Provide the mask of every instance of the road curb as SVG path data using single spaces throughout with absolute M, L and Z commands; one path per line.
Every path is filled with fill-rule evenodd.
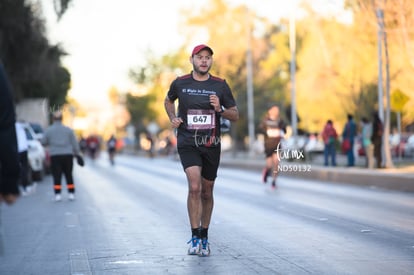
M 354 167 L 350 168 L 344 167 L 326 167 L 310 164 L 303 163 L 293 164 L 283 164 L 288 168 L 283 168 L 281 169 L 284 176 L 295 178 L 305 178 L 311 180 L 316 180 L 326 182 L 331 182 L 341 184 L 349 184 L 400 191 L 407 192 L 414 192 L 414 173 L 408 172 L 401 172 L 396 169 L 389 170 L 387 169 L 367 169 Z M 238 159 L 222 159 L 221 164 L 222 167 L 234 167 L 261 172 L 264 165 L 264 160 L 259 163 L 259 161 L 255 162 Z

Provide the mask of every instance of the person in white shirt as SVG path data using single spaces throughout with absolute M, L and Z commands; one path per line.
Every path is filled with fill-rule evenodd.
M 19 158 L 21 169 L 21 176 L 20 181 L 19 181 L 22 188 L 22 195 L 27 195 L 30 190 L 30 186 L 31 184 L 29 174 L 29 173 L 28 151 L 29 147 L 28 140 L 25 131 L 24 126 L 22 122 L 17 121 L 15 124 L 17 140 Z

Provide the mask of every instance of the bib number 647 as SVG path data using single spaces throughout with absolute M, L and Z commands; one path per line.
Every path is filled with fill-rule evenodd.
M 194 110 L 190 109 L 192 110 L 188 110 L 187 117 L 187 123 L 188 121 L 187 129 L 193 129 L 191 130 L 200 129 L 211 129 L 215 127 L 215 114 L 214 110 Z
M 194 123 L 206 123 L 207 121 L 207 116 L 205 115 L 201 115 L 197 116 L 193 116 L 192 121 Z

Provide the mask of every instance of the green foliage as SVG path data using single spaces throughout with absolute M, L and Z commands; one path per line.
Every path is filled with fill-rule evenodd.
M 346 3 L 347 8 L 352 9 L 354 21 L 349 23 L 341 23 L 334 18 L 324 17 L 309 8 L 306 15 L 296 21 L 296 97 L 296 102 L 299 119 L 299 128 L 309 132 L 320 132 L 326 120 L 333 119 L 337 129 L 341 129 L 346 120 L 347 113 L 352 113 L 357 121 L 364 116 L 370 118 L 373 111 L 378 108 L 378 67 L 377 44 L 377 25 L 371 1 L 363 1 L 353 0 Z M 254 95 L 255 122 L 256 126 L 270 105 L 276 102 L 281 108 L 281 114 L 286 121 L 290 121 L 291 97 L 290 69 L 289 28 L 288 20 L 282 18 L 278 24 L 273 24 L 250 11 L 244 6 L 233 6 L 222 0 L 212 0 L 201 10 L 182 11 L 183 24 L 181 29 L 187 37 L 186 41 L 194 41 L 195 34 L 203 33 L 207 34 L 208 39 L 193 44 L 205 42 L 215 50 L 212 74 L 226 79 L 235 95 L 240 113 L 240 119 L 233 127 L 233 138 L 242 143 L 247 133 L 247 95 L 246 52 L 250 42 L 253 59 Z M 413 7 L 414 3 L 407 1 L 401 8 L 389 1 L 385 9 L 389 34 L 391 86 L 408 91 L 411 101 L 406 104 L 403 120 L 414 119 L 413 102 L 414 96 L 410 84 L 414 66 L 410 66 L 410 51 L 402 51 L 403 47 L 399 41 L 413 41 L 413 34 L 407 30 L 410 22 L 414 22 Z M 132 75 L 138 85 L 144 85 L 147 93 L 152 96 L 146 102 L 156 114 L 159 124 L 168 127 L 163 107 L 163 101 L 170 82 L 176 76 L 188 72 L 191 68 L 188 63 L 189 51 L 194 45 L 188 42 L 176 52 L 159 58 L 149 55 L 147 65 L 135 70 Z M 249 29 L 254 30 L 249 34 Z
M 131 117 L 131 122 L 137 127 L 137 131 L 140 132 L 144 131 L 147 124 L 156 118 L 156 114 L 150 107 L 150 103 L 154 100 L 154 96 L 150 94 L 141 96 L 135 96 L 129 93 L 126 96 L 126 107 L 130 113 Z
M 356 121 L 360 121 L 364 116 L 370 120 L 372 116 L 372 114 L 378 110 L 378 86 L 373 84 L 369 84 L 362 87 L 360 92 L 354 100 L 353 100 L 359 108 L 358 112 L 356 112 L 356 118 L 355 116 Z
M 65 54 L 59 45 L 50 45 L 46 37 L 44 23 L 40 15 L 38 6 L 27 1 L 21 0 L 4 0 L 0 2 L 0 56 L 10 77 L 13 88 L 15 100 L 19 101 L 25 98 L 34 97 L 47 97 L 51 105 L 62 105 L 65 101 L 66 96 L 70 85 L 70 74 L 66 69 L 61 66 L 60 59 Z
M 138 93 L 129 93 L 127 97 L 127 108 L 131 115 L 132 121 L 139 127 L 138 131 L 144 131 L 147 124 L 151 122 L 155 122 L 162 127 L 165 128 L 169 126 L 169 121 L 164 109 L 164 100 L 171 81 L 179 75 L 189 72 L 183 70 L 188 68 L 188 58 L 185 54 L 185 50 L 182 48 L 176 53 L 166 55 L 159 58 L 155 57 L 151 51 L 148 51 L 146 55 L 148 58 L 145 66 L 140 66 L 130 70 L 129 77 L 136 83 L 139 90 Z
M 70 3 L 73 1 L 71 0 L 53 0 L 53 1 L 55 12 L 58 17 L 58 19 L 62 19 L 61 18 L 68 8 Z
M 200 13 L 192 12 L 185 22 L 184 28 L 191 42 L 193 32 L 207 32 L 209 36 L 207 43 L 215 50 L 212 73 L 226 79 L 232 89 L 235 96 L 240 114 L 240 120 L 233 125 L 233 137 L 238 143 L 242 143 L 246 135 L 248 126 L 247 119 L 247 77 L 246 58 L 249 44 L 253 59 L 252 64 L 254 97 L 255 125 L 259 123 L 270 104 L 278 103 L 282 107 L 282 111 L 288 107 L 288 81 L 287 74 L 289 70 L 289 60 L 288 37 L 279 26 L 275 26 L 265 19 L 259 17 L 245 6 L 231 6 L 223 0 L 212 0 Z M 254 32 L 258 28 L 261 32 Z

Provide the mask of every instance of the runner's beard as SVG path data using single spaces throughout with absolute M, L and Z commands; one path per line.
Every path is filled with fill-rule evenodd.
M 209 73 L 210 67 L 208 67 L 206 71 L 202 71 L 201 72 L 200 67 L 192 66 L 195 68 L 193 68 L 196 73 L 200 75 L 204 75 L 203 76 L 208 74 Z

